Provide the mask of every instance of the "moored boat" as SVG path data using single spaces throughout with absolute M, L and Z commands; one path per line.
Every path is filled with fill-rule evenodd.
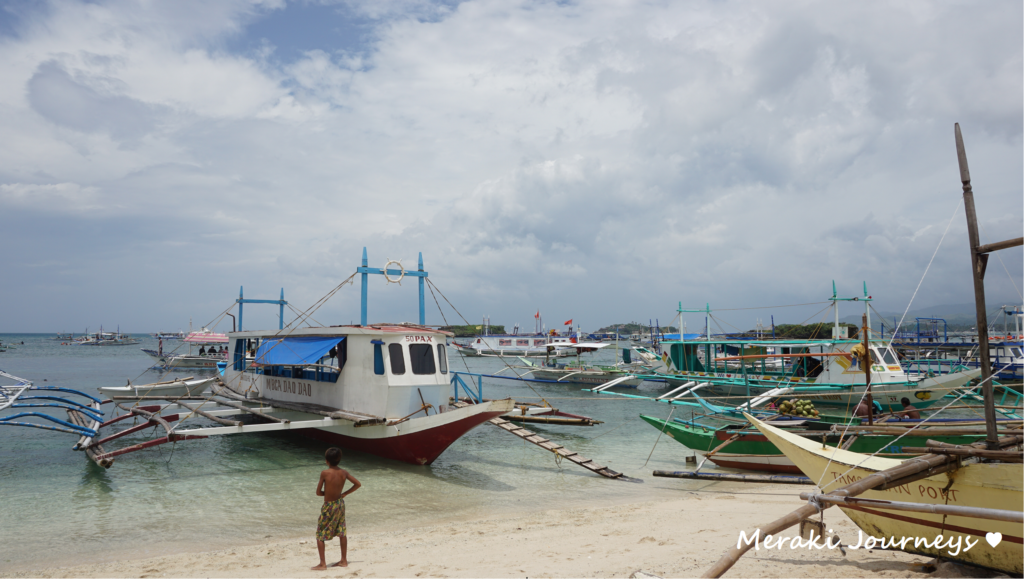
M 185 396 L 199 396 L 205 393 L 217 376 L 195 379 L 187 378 L 155 383 L 112 387 L 102 387 L 98 389 L 101 393 L 111 398 L 118 397 L 166 397 L 171 398 Z
M 446 343 L 451 334 L 423 326 L 382 324 L 363 326 L 317 327 L 284 331 L 242 331 L 229 333 L 229 356 L 223 379 L 225 386 L 216 392 L 242 401 L 256 399 L 271 405 L 276 403 L 288 406 L 274 416 L 300 422 L 309 411 L 337 410 L 366 418 L 368 425 L 352 422 L 301 431 L 308 436 L 347 448 L 414 464 L 430 464 L 452 443 L 475 426 L 513 409 L 513 400 L 497 400 L 458 408 L 449 404 L 450 383 Z M 246 353 L 255 351 L 254 363 L 246 363 Z
M 677 420 L 667 422 L 655 417 L 640 415 L 644 421 L 679 443 L 701 455 L 709 455 L 708 460 L 721 467 L 765 472 L 801 474 L 800 468 L 763 434 L 748 425 L 731 425 L 712 427 L 691 421 Z M 786 431 L 812 440 L 819 444 L 823 441 L 829 444 L 846 446 L 851 452 L 876 453 L 880 456 L 905 458 L 915 454 L 903 452 L 903 447 L 924 447 L 928 439 L 950 444 L 971 444 L 980 439 L 980 435 L 937 435 L 905 436 L 882 434 L 849 434 L 842 438 L 839 433 L 828 430 L 832 424 L 797 420 L 787 422 Z M 906 422 L 894 422 L 891 424 L 903 426 Z
M 983 520 L 962 516 L 915 512 L 891 512 L 878 507 L 838 505 L 865 533 L 880 539 L 899 541 L 903 536 L 912 538 L 900 546 L 902 550 L 931 556 L 951 558 L 946 548 L 923 545 L 913 538 L 933 538 L 941 534 L 949 541 L 959 542 L 969 538 L 970 549 L 962 550 L 954 558 L 963 562 L 1020 574 L 1024 571 L 1024 528 L 1021 524 L 996 520 Z M 859 496 L 869 499 L 905 501 L 916 503 L 1020 511 L 1024 510 L 1024 480 L 1019 463 L 990 463 L 977 462 L 965 464 L 953 471 L 932 476 L 886 490 L 869 490 Z M 862 454 L 840 449 L 789 433 L 749 417 L 755 427 L 826 493 L 851 482 L 900 465 L 900 460 Z

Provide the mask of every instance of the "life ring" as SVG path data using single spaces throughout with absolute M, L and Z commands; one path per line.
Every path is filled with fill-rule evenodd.
M 388 283 L 400 283 L 404 277 L 405 273 L 404 267 L 400 261 L 394 260 L 389 259 L 385 265 L 382 271 L 385 278 Z M 400 276 L 396 279 L 392 279 L 388 274 L 388 266 L 392 264 L 397 264 L 401 271 Z

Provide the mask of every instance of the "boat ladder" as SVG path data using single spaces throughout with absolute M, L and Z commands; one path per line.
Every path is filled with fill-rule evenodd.
M 578 454 L 533 432 L 500 417 L 496 417 L 487 422 L 524 440 L 551 452 L 560 457 L 607 478 L 635 482 L 643 482 L 638 479 L 634 479 L 597 463 Z M 469 402 L 455 401 L 452 405 L 459 408 L 470 406 Z

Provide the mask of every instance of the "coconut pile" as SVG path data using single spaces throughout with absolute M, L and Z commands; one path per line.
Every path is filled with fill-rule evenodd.
M 819 416 L 819 411 L 815 409 L 812 402 L 808 400 L 803 400 L 791 399 L 793 400 L 783 401 L 779 406 L 779 413 L 786 415 L 799 416 L 803 417 L 814 418 Z

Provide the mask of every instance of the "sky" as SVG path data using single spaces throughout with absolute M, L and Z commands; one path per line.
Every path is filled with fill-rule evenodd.
M 0 333 L 75 331 L 115 327 L 134 332 L 184 329 L 221 320 L 244 285 L 246 298 L 285 299 L 323 325 L 359 323 L 359 277 L 318 306 L 313 305 L 352 276 L 366 246 L 371 268 L 393 259 L 414 270 L 420 253 L 437 293 L 427 293 L 427 324 L 490 321 L 532 330 L 538 310 L 549 328 L 571 319 L 585 329 L 634 320 L 672 323 L 678 309 L 712 308 L 726 329 L 821 320 L 834 280 L 840 297 L 862 295 L 863 283 L 883 312 L 973 301 L 969 250 L 952 127 L 960 122 L 969 161 L 983 244 L 1021 236 L 1024 229 L 1024 24 L 1021 2 L 573 1 L 276 0 L 8 0 L 0 4 L 0 221 L 3 236 Z M 417 321 L 417 285 L 411 277 L 397 285 L 369 276 L 369 322 Z M 1020 247 L 993 254 L 986 279 L 989 306 L 1022 303 L 1024 253 Z M 246 329 L 277 327 L 276 306 L 247 305 Z M 860 304 L 843 304 L 840 315 L 859 313 Z

